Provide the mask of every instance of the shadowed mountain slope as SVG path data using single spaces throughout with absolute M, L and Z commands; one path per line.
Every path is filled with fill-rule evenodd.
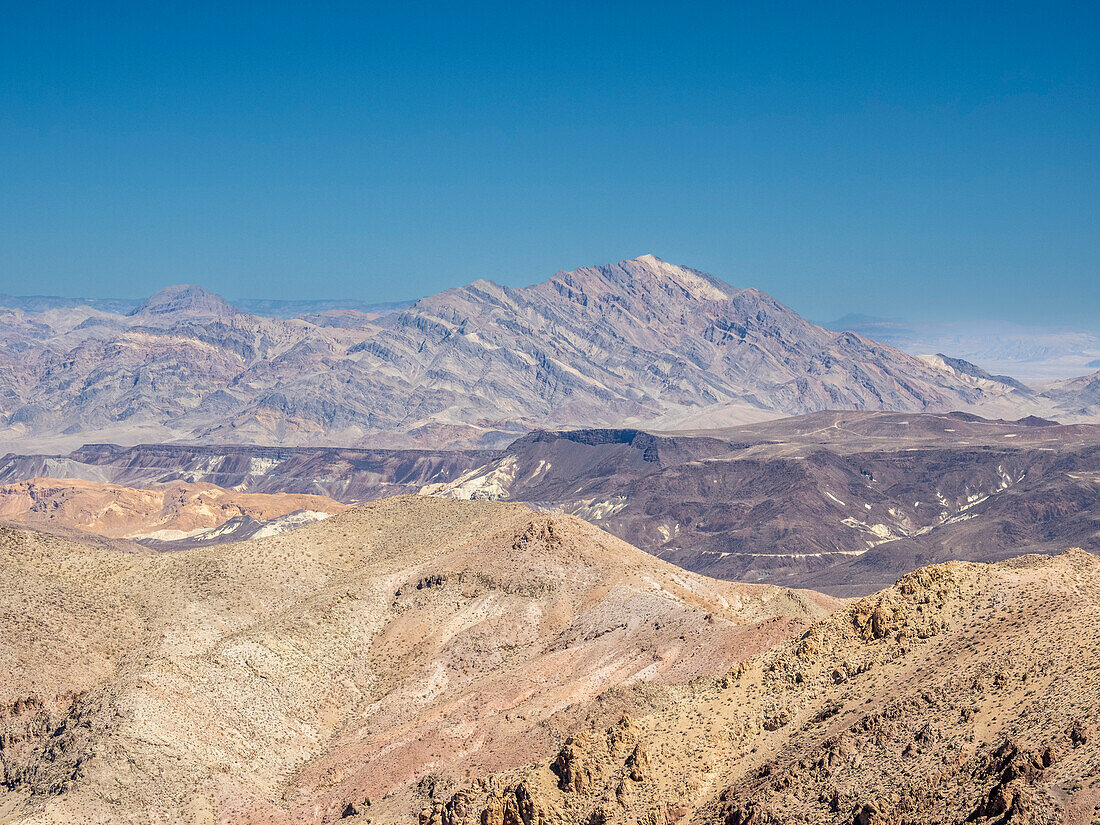
M 321 494 L 347 503 L 412 492 L 455 498 L 520 501 L 541 510 L 578 516 L 661 558 L 713 577 L 811 588 L 845 596 L 862 595 L 886 586 L 917 566 L 953 559 L 994 561 L 1026 553 L 1059 551 L 1068 545 L 1100 550 L 1100 426 L 1059 424 L 1033 417 L 1015 421 L 989 421 L 966 413 L 932 414 L 826 412 L 719 430 L 657 435 L 634 429 L 596 429 L 531 433 L 501 451 L 448 451 L 151 445 L 123 448 L 93 444 L 63 456 L 7 456 L 0 460 L 0 482 L 15 483 L 41 476 L 77 477 L 130 487 L 154 487 L 168 483 L 213 484 L 251 493 Z
M 989 421 L 965 414 L 825 413 L 685 436 L 601 430 L 533 434 L 516 442 L 502 456 L 447 483 L 427 484 L 421 492 L 449 497 L 518 500 L 578 515 L 669 561 L 709 576 L 814 588 L 840 595 L 861 595 L 886 586 L 917 566 L 953 559 L 993 561 L 1031 552 L 1056 552 L 1072 544 L 1100 550 L 1100 427 L 1093 425 L 1060 426 L 1043 420 Z

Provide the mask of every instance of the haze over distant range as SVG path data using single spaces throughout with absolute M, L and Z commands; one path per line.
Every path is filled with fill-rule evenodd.
M 990 372 L 1009 374 L 1021 379 L 1047 381 L 1074 377 L 1100 368 L 1100 328 L 1030 325 L 1000 320 L 946 321 L 942 322 L 914 321 L 896 317 L 883 318 L 856 313 L 850 313 L 833 321 L 809 317 L 831 331 L 851 331 L 887 343 L 913 355 L 947 353 L 975 364 Z M 415 302 L 412 298 L 402 301 L 370 301 L 369 296 L 360 300 L 348 298 L 277 299 L 254 297 L 229 298 L 233 305 L 249 313 L 281 318 L 316 318 L 326 313 L 330 323 L 339 315 L 351 319 L 357 313 L 380 314 L 407 308 Z M 144 298 L 80 297 L 0 294 L 0 306 L 31 312 L 87 306 L 105 311 L 126 314 L 133 312 L 143 303 Z
M 230 5 L 198 2 L 179 7 L 146 4 L 115 15 L 78 4 L 12 7 L 0 38 L 0 173 L 0 292 L 144 296 L 167 284 L 196 283 L 228 297 L 410 299 L 483 278 L 516 289 L 551 272 L 653 252 L 765 291 L 817 322 L 855 311 L 881 317 L 1002 318 L 1018 323 L 1084 325 L 1100 316 L 1096 110 L 1100 107 L 1096 4 L 1014 6 L 1012 11 L 954 4 L 865 8 L 846 4 L 658 4 L 452 5 Z
M 1020 379 L 1042 381 L 1068 378 L 1100 369 L 1100 328 L 1084 328 L 1031 326 L 1007 321 L 981 320 L 961 322 L 923 323 L 853 314 L 822 324 L 829 329 L 853 331 L 896 347 L 912 354 L 948 353 L 976 364 L 993 373 L 1006 373 Z
M 9 307 L 0 320 L 0 412 L 5 426 L 0 439 L 16 445 L 17 451 L 70 449 L 91 440 L 130 444 L 152 441 L 406 447 L 503 446 L 532 429 L 586 426 L 636 426 L 662 430 L 724 426 L 830 409 L 936 412 L 962 410 L 992 418 L 1044 417 L 1066 422 L 1094 420 L 1100 410 L 1100 370 L 1046 386 L 1029 386 L 1010 376 L 991 373 L 950 353 L 912 355 L 849 331 L 827 331 L 754 287 L 739 288 L 704 272 L 647 255 L 610 264 L 558 272 L 539 284 L 515 290 L 483 279 L 395 308 L 334 307 L 289 318 L 251 314 L 199 286 L 167 287 L 123 314 L 124 307 Z

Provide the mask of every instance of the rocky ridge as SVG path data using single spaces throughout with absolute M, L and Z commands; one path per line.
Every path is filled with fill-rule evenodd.
M 1100 812 L 1100 702 L 1096 679 L 1100 650 L 1100 559 L 1073 549 L 1055 558 L 1029 557 L 988 566 L 955 562 L 914 571 L 889 589 L 836 612 L 798 638 L 735 668 L 724 677 L 667 690 L 659 707 L 609 726 L 595 722 L 573 734 L 553 757 L 527 769 L 494 775 L 424 807 L 415 819 L 423 825 L 489 822 L 544 823 L 706 823 L 740 825 L 798 822 L 846 823 L 1095 823 Z M 402 821 L 397 810 L 373 821 Z

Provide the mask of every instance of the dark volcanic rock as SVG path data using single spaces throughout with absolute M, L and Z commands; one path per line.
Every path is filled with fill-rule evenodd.
M 646 550 L 685 568 L 723 578 L 810 587 L 842 595 L 861 594 L 889 584 L 911 568 L 948 559 L 996 560 L 1027 552 L 1052 552 L 1074 545 L 1100 550 L 1100 426 L 1028 426 L 1028 422 L 997 422 L 959 414 L 822 413 L 774 422 L 690 435 L 656 435 L 633 429 L 533 432 L 500 451 L 369 450 L 317 448 L 151 445 L 128 448 L 92 444 L 65 456 L 8 456 L 0 460 L 0 483 L 11 483 L 39 476 L 74 477 L 137 486 L 174 481 L 203 481 L 251 492 L 316 493 L 350 503 L 415 491 L 456 498 L 506 499 L 580 516 Z

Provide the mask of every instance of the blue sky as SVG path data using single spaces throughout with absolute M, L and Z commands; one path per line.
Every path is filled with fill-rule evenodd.
M 516 286 L 541 280 L 556 270 L 648 253 L 712 272 L 739 286 L 758 286 L 811 318 L 822 320 L 853 312 L 923 319 L 1004 318 L 1024 322 L 1100 326 L 1100 12 L 1097 4 L 565 3 L 5 4 L 0 48 L 0 293 L 137 296 L 171 283 L 197 282 L 231 297 L 400 299 L 487 277 Z

